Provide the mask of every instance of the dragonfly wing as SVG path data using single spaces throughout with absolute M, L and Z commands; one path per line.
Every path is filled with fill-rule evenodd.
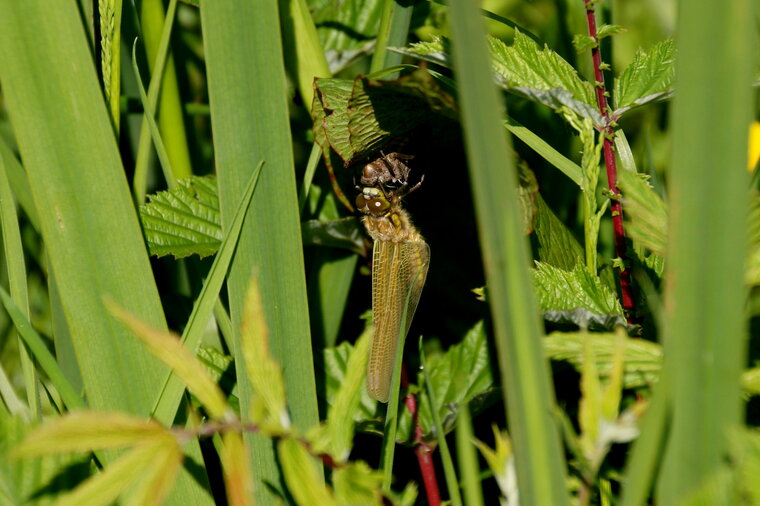
M 428 245 L 422 240 L 405 242 L 376 241 L 373 249 L 372 290 L 374 333 L 368 367 L 367 387 L 370 396 L 382 402 L 388 402 L 391 378 L 393 372 L 398 345 L 408 330 L 421 295 L 428 269 L 430 254 Z M 405 327 L 401 328 L 405 306 L 407 310 Z

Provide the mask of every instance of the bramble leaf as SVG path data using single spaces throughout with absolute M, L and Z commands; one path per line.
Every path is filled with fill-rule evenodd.
M 497 83 L 506 90 L 523 96 L 556 110 L 566 107 L 582 117 L 587 117 L 593 120 L 595 124 L 602 124 L 602 117 L 596 108 L 592 85 L 582 80 L 571 65 L 548 47 L 540 48 L 536 42 L 516 29 L 513 45 L 508 46 L 499 39 L 489 37 L 488 41 L 491 54 L 492 67 L 496 75 Z M 429 42 L 413 44 L 406 48 L 395 48 L 400 53 L 449 67 L 451 62 L 448 40 L 439 38 Z
M 615 81 L 614 88 L 614 93 L 616 109 L 613 115 L 617 116 L 632 108 L 652 101 L 666 98 L 670 96 L 675 73 L 675 45 L 673 39 L 667 39 L 657 44 L 647 52 L 639 50 L 630 64 Z
M 569 333 L 561 332 L 553 332 L 543 339 L 544 354 L 551 360 L 570 362 L 576 370 L 581 371 L 586 353 L 586 344 L 590 346 L 590 353 L 594 360 L 597 373 L 603 378 L 608 378 L 613 372 L 613 361 L 615 354 L 617 336 L 613 333 L 592 333 L 583 331 Z M 643 339 L 625 337 L 623 359 L 624 364 L 623 373 L 623 388 L 629 389 L 650 386 L 658 381 L 662 365 L 663 353 L 661 345 Z
M 536 262 L 536 267 L 532 271 L 539 307 L 546 320 L 564 323 L 573 323 L 582 327 L 597 328 L 609 328 L 618 324 L 625 325 L 622 308 L 615 293 L 598 276 L 592 275 L 583 265 L 578 264 L 571 270 L 564 270 L 542 262 Z
M 149 202 L 140 207 L 140 216 L 151 255 L 159 256 L 172 255 L 176 258 L 181 258 L 196 254 L 202 257 L 213 255 L 218 249 L 223 238 L 215 178 L 209 176 L 203 177 L 194 176 L 178 181 L 178 188 L 149 196 Z

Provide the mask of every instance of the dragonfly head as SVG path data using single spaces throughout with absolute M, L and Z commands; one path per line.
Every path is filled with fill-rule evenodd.
M 375 216 L 380 216 L 385 215 L 392 205 L 382 190 L 377 187 L 363 187 L 361 192 L 356 198 L 355 202 L 356 206 L 362 213 Z

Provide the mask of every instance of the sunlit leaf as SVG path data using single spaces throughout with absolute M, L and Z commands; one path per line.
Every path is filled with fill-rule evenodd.
M 153 354 L 169 366 L 206 408 L 211 416 L 218 419 L 225 417 L 230 409 L 222 392 L 190 350 L 183 344 L 179 336 L 172 333 L 153 328 L 113 304 L 109 304 L 111 311 L 129 327 L 139 339 L 145 343 Z
M 641 105 L 654 99 L 664 98 L 670 90 L 675 76 L 675 45 L 673 39 L 665 39 L 654 46 L 647 52 L 637 51 L 632 62 L 615 81 L 614 92 L 616 110 L 614 114 L 618 115 L 634 106 Z
M 222 448 L 220 452 L 220 456 L 228 502 L 233 506 L 253 506 L 253 481 L 249 462 L 243 439 L 239 433 L 229 430 L 222 435 Z
M 285 481 L 297 504 L 304 505 L 320 505 L 329 506 L 338 504 L 329 488 L 318 477 L 316 470 L 320 462 L 313 458 L 300 442 L 287 438 L 279 441 L 277 445 L 279 460 L 281 464 Z
M 421 70 L 393 81 L 383 81 L 361 77 L 354 80 L 320 79 L 315 80 L 316 92 L 312 109 L 312 116 L 316 141 L 324 148 L 331 147 L 349 165 L 373 153 L 392 139 L 402 136 L 423 125 L 429 126 L 432 112 L 454 119 L 456 107 L 453 98 L 442 90 L 428 72 Z
M 382 477 L 382 472 L 372 469 L 364 461 L 351 462 L 334 470 L 333 475 L 333 483 L 336 500 L 341 504 L 383 504 L 381 489 Z
M 223 238 L 219 210 L 219 205 L 215 178 L 194 176 L 188 179 L 179 180 L 176 189 L 161 192 L 149 196 L 149 202 L 140 207 L 140 216 L 148 245 L 151 254 L 159 257 L 171 254 L 176 258 L 197 254 L 201 257 L 212 255 L 217 251 Z
M 571 270 L 564 270 L 542 262 L 536 262 L 536 266 L 532 271 L 539 307 L 546 319 L 563 323 L 573 323 L 583 327 L 604 327 L 616 323 L 624 324 L 623 312 L 616 295 L 600 278 L 589 273 L 585 266 L 578 264 Z
M 565 224 L 561 222 L 538 193 L 536 200 L 537 210 L 534 225 L 534 231 L 537 244 L 538 259 L 542 262 L 566 270 L 571 270 L 577 265 L 584 261 L 584 251 L 572 233 Z
M 243 309 L 241 335 L 242 353 L 245 363 L 245 368 L 252 386 L 251 419 L 262 429 L 274 434 L 282 433 L 290 427 L 290 419 L 287 411 L 284 381 L 281 368 L 270 352 L 269 335 L 257 279 L 254 275 L 251 280 Z
M 544 351 L 548 358 L 559 361 L 564 360 L 569 361 L 579 372 L 582 366 L 586 342 L 591 348 L 591 352 L 596 363 L 597 374 L 606 379 L 613 373 L 613 358 L 615 353 L 616 341 L 615 333 L 597 333 L 579 332 L 569 333 L 553 332 L 543 340 Z M 628 389 L 649 386 L 658 381 L 662 364 L 663 353 L 660 345 L 643 339 L 635 338 L 625 338 L 623 386 Z
M 77 411 L 47 423 L 32 431 L 24 441 L 14 449 L 14 454 L 23 457 L 69 452 L 86 452 L 99 449 L 120 448 L 141 443 L 166 434 L 166 429 L 156 422 L 131 415 L 120 413 L 101 413 L 89 411 Z

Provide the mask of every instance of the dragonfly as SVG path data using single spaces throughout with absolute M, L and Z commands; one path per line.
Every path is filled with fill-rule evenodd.
M 356 207 L 363 213 L 362 222 L 374 242 L 372 264 L 372 304 L 374 331 L 367 371 L 367 390 L 371 397 L 383 403 L 388 402 L 392 375 L 394 369 L 398 347 L 405 339 L 420 298 L 429 266 L 430 248 L 412 222 L 408 213 L 401 205 L 401 200 L 421 185 L 422 180 L 413 186 L 409 185 L 410 167 L 405 163 L 414 156 L 397 153 L 389 153 L 365 165 L 360 181 L 359 194 L 356 198 Z M 405 308 L 406 316 L 404 327 L 402 323 Z

